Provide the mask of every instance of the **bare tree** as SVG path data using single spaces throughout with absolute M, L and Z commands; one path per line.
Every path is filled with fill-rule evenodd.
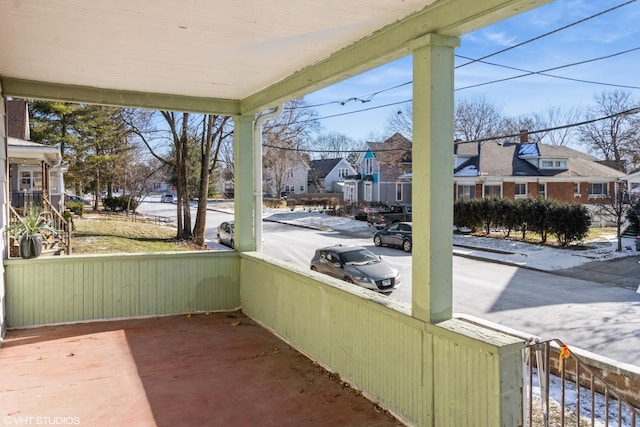
M 390 135 L 397 133 L 401 134 L 407 138 L 412 140 L 413 122 L 413 116 L 412 103 L 408 101 L 407 103 L 401 104 L 399 108 L 388 116 L 385 128 L 386 132 Z
M 583 143 L 589 152 L 603 159 L 611 166 L 624 172 L 639 159 L 640 147 L 640 130 L 637 117 L 632 113 L 638 109 L 638 102 L 633 100 L 629 92 L 618 90 L 605 92 L 595 96 L 596 105 L 587 112 L 586 119 L 590 120 L 605 117 L 606 119 L 592 122 L 582 126 L 579 130 Z
M 608 194 L 606 198 L 602 203 L 594 205 L 596 213 L 606 219 L 612 219 L 616 226 L 617 246 L 616 252 L 622 252 L 622 227 L 626 221 L 630 201 L 624 182 L 616 182 L 614 185 L 614 190 L 612 194 Z
M 513 141 L 514 138 L 510 135 L 526 135 L 526 141 L 534 143 L 540 142 L 540 137 L 538 133 L 534 133 L 528 134 L 527 132 L 535 129 L 534 119 L 524 115 L 514 118 L 507 118 L 503 119 L 502 130 L 504 136 L 510 136 L 505 138 L 496 138 L 500 141 L 507 142 Z
M 456 102 L 454 117 L 454 135 L 455 139 L 465 141 L 471 141 L 482 138 L 495 137 L 506 134 L 505 130 L 507 125 L 503 117 L 501 109 L 488 102 L 485 97 L 479 97 L 469 100 L 462 99 Z
M 159 111 L 167 127 L 158 129 L 162 122 L 154 121 L 152 115 L 139 114 L 139 110 L 128 110 L 127 124 L 133 132 L 147 148 L 152 156 L 165 165 L 166 169 L 174 173 L 174 184 L 176 188 L 177 214 L 177 238 L 192 238 L 190 204 L 190 195 L 188 177 L 189 166 L 191 162 L 190 155 L 195 144 L 200 122 L 200 115 L 191 115 L 187 113 L 178 113 L 167 111 Z
M 544 132 L 538 133 L 540 141 L 553 146 L 568 146 L 575 142 L 576 132 L 576 127 L 563 127 L 566 125 L 578 122 L 581 116 L 580 111 L 574 107 L 564 109 L 560 107 L 550 107 L 543 112 L 534 114 L 534 125 L 533 129 L 551 129 Z
M 273 180 L 271 187 L 279 194 L 288 185 L 295 166 L 301 161 L 309 161 L 308 156 L 305 152 L 309 147 L 309 143 L 312 139 L 312 134 L 320 128 L 317 118 L 317 111 L 307 107 L 303 97 L 289 102 L 283 107 L 283 113 L 274 119 L 266 122 L 263 127 L 263 160 L 264 176 Z
M 199 193 L 196 220 L 193 232 L 193 239 L 195 244 L 203 247 L 205 243 L 206 217 L 208 200 L 209 184 L 211 175 L 216 168 L 219 153 L 224 141 L 233 134 L 233 130 L 228 125 L 231 118 L 227 116 L 205 115 L 202 120 L 203 126 L 200 143 L 200 168 Z
M 333 131 L 332 132 L 321 134 L 316 139 L 313 146 L 316 159 L 347 158 L 357 145 L 356 141 L 346 135 Z

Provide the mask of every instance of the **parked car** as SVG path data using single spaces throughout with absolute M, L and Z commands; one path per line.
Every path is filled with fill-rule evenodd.
M 378 228 L 383 228 L 390 224 L 401 222 L 412 222 L 412 205 L 394 205 L 383 211 L 372 211 L 367 214 L 367 221 L 369 225 Z
M 173 195 L 171 194 L 166 194 L 160 197 L 162 198 L 160 199 L 161 203 L 173 203 Z
M 221 223 L 218 227 L 217 232 L 217 238 L 219 243 L 223 245 L 230 246 L 228 247 L 234 248 L 234 221 L 226 221 Z
M 411 252 L 412 248 L 412 222 L 397 222 L 387 226 L 383 229 L 376 232 L 373 238 L 373 241 L 376 247 L 385 246 L 390 246 L 402 248 L 406 252 Z
M 85 198 L 75 195 L 65 195 L 65 202 L 80 202 L 84 204 L 85 205 L 91 205 L 92 202 L 91 199 Z
M 380 293 L 389 294 L 401 284 L 399 272 L 379 256 L 361 246 L 336 245 L 316 250 L 310 264 L 311 270 L 329 275 Z

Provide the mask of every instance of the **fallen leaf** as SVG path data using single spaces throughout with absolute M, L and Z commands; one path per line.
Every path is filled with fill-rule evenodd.
M 233 322 L 232 321 L 231 326 L 239 326 L 241 323 L 241 321 L 237 321 L 239 322 Z
M 191 318 L 193 316 L 191 315 L 193 314 L 190 313 L 186 314 L 187 319 L 188 318 Z
M 72 353 L 67 354 L 67 357 L 71 357 L 76 355 L 72 352 Z

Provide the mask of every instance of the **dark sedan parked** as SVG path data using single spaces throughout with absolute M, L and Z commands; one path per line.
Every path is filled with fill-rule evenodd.
M 390 246 L 402 248 L 406 252 L 411 252 L 412 248 L 412 222 L 398 222 L 388 226 L 385 228 L 376 232 L 373 239 L 375 246 Z

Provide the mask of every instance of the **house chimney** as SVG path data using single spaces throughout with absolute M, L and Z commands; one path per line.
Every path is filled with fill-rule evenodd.
M 527 143 L 529 142 L 528 135 L 528 130 L 526 129 L 521 129 L 520 132 L 520 143 Z

